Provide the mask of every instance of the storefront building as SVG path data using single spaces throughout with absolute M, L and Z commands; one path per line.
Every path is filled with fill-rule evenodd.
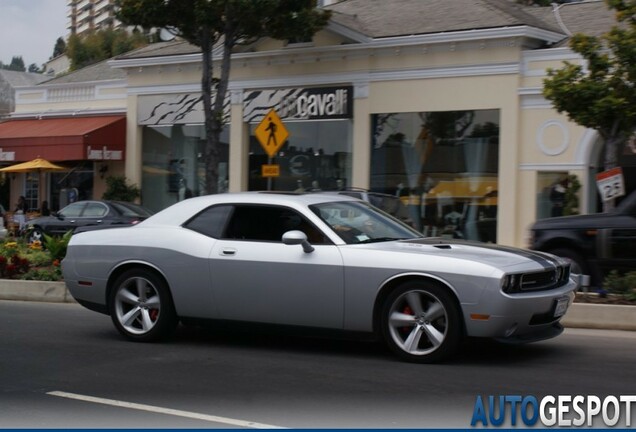
M 523 8 L 504 2 L 497 14 L 480 2 L 447 2 L 453 13 L 430 9 L 436 2 L 408 2 L 409 8 L 387 9 L 389 1 L 370 12 L 352 0 L 330 6 L 334 11 L 331 23 L 308 44 L 287 44 L 283 41 L 264 40 L 234 52 L 225 112 L 226 126 L 223 134 L 217 191 L 205 191 L 205 170 L 202 156 L 205 139 L 200 87 L 201 56 L 197 48 L 180 41 L 161 43 L 114 58 L 108 65 L 126 75 L 126 144 L 122 166 L 128 180 L 142 187 L 142 204 L 156 211 L 188 197 L 213 193 L 268 189 L 292 191 L 363 188 L 398 196 L 406 207 L 412 224 L 427 235 L 437 235 L 525 246 L 527 227 L 538 218 L 550 215 L 549 189 L 565 175 L 575 173 L 582 185 L 580 211 L 595 212 L 598 206 L 594 176 L 599 169 L 603 144 L 595 133 L 570 122 L 565 115 L 558 114 L 540 94 L 547 67 L 560 67 L 563 60 L 580 61 L 563 45 L 568 35 L 551 14 L 552 8 Z M 270 159 L 254 132 L 273 109 L 289 134 L 288 139 Z M 562 6 L 559 18 L 567 24 L 569 16 L 602 16 L 608 29 L 611 21 L 602 1 Z M 278 164 L 280 175 L 270 179 L 263 177 L 263 164 Z M 221 58 L 215 56 L 216 77 Z
M 55 172 L 4 173 L 3 201 L 7 210 L 12 210 L 19 197 L 25 196 L 28 211 L 39 211 L 46 200 L 49 210 L 55 211 L 73 201 L 87 199 L 100 198 L 105 189 L 105 175 L 123 175 L 126 146 L 126 83 L 123 72 L 111 68 L 104 62 L 65 76 L 53 79 L 37 86 L 16 88 L 16 108 L 9 118 L 0 123 L 0 166 L 6 166 L 41 158 L 62 166 L 66 170 Z

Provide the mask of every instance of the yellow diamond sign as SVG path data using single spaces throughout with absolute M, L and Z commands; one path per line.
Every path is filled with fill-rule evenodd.
M 269 157 L 273 158 L 289 137 L 289 133 L 283 124 L 280 118 L 273 108 L 263 119 L 260 124 L 256 128 L 254 134 Z

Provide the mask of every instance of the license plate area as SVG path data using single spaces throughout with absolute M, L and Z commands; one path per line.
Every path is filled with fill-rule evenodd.
M 554 311 L 554 318 L 557 318 L 563 316 L 566 312 L 568 308 L 570 302 L 569 297 L 564 297 L 556 299 Z

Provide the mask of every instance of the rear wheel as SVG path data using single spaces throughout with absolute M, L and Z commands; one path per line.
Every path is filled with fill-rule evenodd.
M 401 358 L 410 362 L 429 363 L 440 361 L 449 357 L 456 351 L 461 340 L 462 330 L 462 321 L 459 309 L 451 294 L 446 289 L 431 283 L 414 281 L 405 283 L 393 291 L 386 300 L 382 309 L 381 322 L 381 329 L 385 340 L 391 350 Z
M 111 319 L 120 333 L 129 339 L 142 342 L 155 341 L 165 337 L 173 331 L 178 322 L 171 297 L 166 282 L 154 272 L 146 269 L 133 269 L 127 271 L 117 278 L 111 293 L 109 304 Z

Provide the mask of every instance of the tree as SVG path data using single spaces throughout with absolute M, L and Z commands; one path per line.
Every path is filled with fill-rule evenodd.
M 34 63 L 33 62 L 30 66 L 29 64 L 28 72 L 33 73 L 40 73 L 42 72 L 38 66 Z
M 61 37 L 59 37 L 56 41 L 53 52 L 52 58 L 54 58 L 65 53 L 67 48 L 65 40 Z
M 21 72 L 25 72 L 26 70 L 25 64 L 22 57 L 20 56 L 13 56 L 10 64 L 4 66 L 5 69 L 15 71 Z
M 604 168 L 607 170 L 618 166 L 618 157 L 628 139 L 634 132 L 636 124 L 636 18 L 636 3 L 630 0 L 606 0 L 609 6 L 617 12 L 616 16 L 620 24 L 601 37 L 577 34 L 570 39 L 569 46 L 585 60 L 585 65 L 566 62 L 562 69 L 548 69 L 548 78 L 544 80 L 544 96 L 553 103 L 558 112 L 567 114 L 570 119 L 580 125 L 597 131 L 605 143 Z M 605 202 L 604 207 L 606 211 L 613 207 L 613 203 Z
M 137 32 L 129 33 L 126 30 L 120 29 L 115 30 L 109 28 L 90 33 L 86 36 L 70 35 L 67 49 L 67 53 L 71 62 L 71 70 L 77 70 L 95 63 L 105 60 L 134 49 L 142 47 L 148 44 L 148 40 L 146 36 Z
M 205 183 L 207 193 L 216 193 L 218 189 L 218 169 L 220 149 L 220 135 L 223 129 L 223 106 L 227 91 L 229 80 L 231 55 L 233 50 L 237 45 L 253 43 L 260 38 L 267 37 L 284 40 L 310 40 L 313 35 L 326 24 L 330 16 L 329 11 L 317 9 L 315 0 L 195 0 L 186 2 L 179 0 L 117 0 L 118 18 L 125 24 L 150 28 L 166 28 L 202 50 L 202 77 L 201 82 L 203 109 L 205 117 L 206 142 L 204 156 L 206 170 Z M 213 77 L 212 51 L 218 45 L 222 51 L 219 79 Z M 214 103 L 211 97 L 215 91 Z

